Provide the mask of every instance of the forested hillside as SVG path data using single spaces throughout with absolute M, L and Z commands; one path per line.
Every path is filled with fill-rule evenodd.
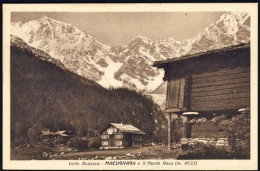
M 71 131 L 71 135 L 80 137 L 85 136 L 89 137 L 98 136 L 99 131 L 105 127 L 111 122 L 121 122 L 131 124 L 143 130 L 146 134 L 146 139 L 151 140 L 159 139 L 165 136 L 165 125 L 165 119 L 157 104 L 156 106 L 152 100 L 137 92 L 122 88 L 118 89 L 105 89 L 96 83 L 76 75 L 68 71 L 64 70 L 50 62 L 42 60 L 35 56 L 30 47 L 22 48 L 15 43 L 11 43 L 11 137 L 12 143 L 22 143 L 26 139 L 38 141 L 40 135 L 40 131 L 45 130 L 55 131 L 60 130 L 67 130 Z

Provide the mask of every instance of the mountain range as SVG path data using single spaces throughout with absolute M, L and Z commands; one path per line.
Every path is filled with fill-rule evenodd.
M 156 94 L 165 95 L 165 90 L 159 93 L 155 91 L 160 86 L 165 88 L 162 77 L 164 73 L 163 70 L 159 70 L 151 66 L 154 61 L 163 60 L 180 57 L 187 55 L 203 52 L 228 46 L 236 45 L 242 43 L 250 42 L 250 16 L 246 13 L 241 13 L 227 12 L 222 14 L 218 20 L 207 27 L 204 31 L 194 38 L 178 41 L 172 38 L 154 41 L 146 37 L 138 36 L 131 40 L 127 46 L 122 45 L 108 46 L 97 41 L 91 36 L 70 24 L 52 19 L 45 16 L 39 19 L 34 20 L 11 23 L 11 34 L 20 38 L 30 46 L 41 50 L 49 55 L 48 60 L 74 73 L 78 75 L 96 82 L 105 88 L 114 87 L 125 87 L 142 91 L 148 94 Z
M 141 93 L 126 88 L 106 89 L 93 81 L 77 75 L 62 67 L 62 64 L 56 63 L 57 61 L 52 59 L 48 54 L 40 50 L 27 45 L 23 40 L 15 36 L 11 36 L 11 102 L 11 139 L 12 145 L 18 146 L 29 141 L 27 140 L 40 142 L 41 130 L 48 130 L 57 131 L 58 129 L 71 130 L 71 135 L 80 137 L 84 136 L 89 138 L 98 137 L 100 131 L 112 122 L 133 124 L 145 132 L 149 141 L 157 139 L 159 142 L 166 137 L 166 121 L 160 107 Z

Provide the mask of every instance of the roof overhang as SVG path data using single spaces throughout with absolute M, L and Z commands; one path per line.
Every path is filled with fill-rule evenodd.
M 224 53 L 227 53 L 236 50 L 250 48 L 250 43 L 243 43 L 238 45 L 227 47 L 219 49 L 212 50 L 205 52 L 198 53 L 189 55 L 181 56 L 182 57 L 177 57 L 170 59 L 159 61 L 155 61 L 152 66 L 159 68 L 164 68 L 168 65 L 174 63 L 176 63 L 180 61 L 187 61 L 193 59 L 202 57 L 210 55 L 216 55 Z
M 100 133 L 101 134 L 111 126 L 115 128 L 120 130 L 120 131 L 124 133 L 128 133 L 137 134 L 143 135 L 147 134 L 145 133 L 132 125 L 126 124 L 110 123 L 107 127 L 101 130 Z M 127 126 L 131 126 L 133 128 L 135 129 L 126 129 L 118 127 L 118 125 Z

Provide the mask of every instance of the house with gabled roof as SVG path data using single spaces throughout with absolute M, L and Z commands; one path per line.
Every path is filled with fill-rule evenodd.
M 134 126 L 129 124 L 117 123 L 110 123 L 106 128 L 101 131 L 101 149 L 110 149 L 117 148 L 136 147 L 142 147 L 143 141 L 143 135 L 145 135 L 145 133 L 139 129 Z

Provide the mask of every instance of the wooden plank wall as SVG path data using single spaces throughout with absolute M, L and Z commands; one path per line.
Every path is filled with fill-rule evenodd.
M 167 89 L 167 104 L 167 108 L 178 108 L 180 109 L 184 107 L 184 98 L 185 78 L 181 78 L 179 79 L 171 80 L 168 82 Z
M 221 110 L 237 109 L 243 107 L 250 107 L 250 71 L 249 67 L 241 67 L 232 69 L 230 68 L 226 69 L 222 69 L 216 72 L 205 73 L 201 74 L 196 74 L 192 75 L 191 98 L 191 110 L 198 111 Z

